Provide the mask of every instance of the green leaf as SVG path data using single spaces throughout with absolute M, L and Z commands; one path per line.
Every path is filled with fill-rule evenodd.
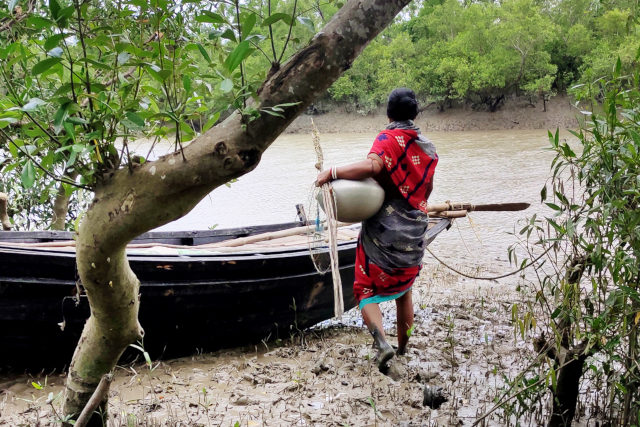
M 224 31 L 220 36 L 222 38 L 236 42 L 236 37 L 234 31 L 230 29 L 228 29 Z
M 293 21 L 292 20 L 291 15 L 284 13 L 276 13 L 274 14 L 273 14 L 267 18 L 262 22 L 262 26 L 265 26 L 272 25 L 281 20 L 285 22 L 287 25 L 291 25 Z
M 35 168 L 33 163 L 29 158 L 25 164 L 21 175 L 21 179 L 23 187 L 27 189 L 32 188 L 35 182 L 36 177 Z M 34 384 L 35 388 L 40 389 L 43 387 L 36 387 Z
M 2 117 L 4 118 L 0 118 L 0 129 L 2 129 L 10 125 L 19 121 L 19 118 L 13 117 Z M 14 145 L 10 145 L 11 148 Z
M 67 102 L 59 107 L 54 116 L 54 130 L 55 134 L 59 134 L 63 126 L 64 121 L 68 116 L 68 107 L 71 102 Z
M 51 36 L 45 41 L 44 46 L 45 50 L 49 51 L 55 47 L 57 47 L 62 40 L 68 36 L 69 36 L 69 34 L 63 33 L 58 33 L 60 34 L 55 34 Z
M 165 70 L 159 69 L 160 68 L 153 66 L 151 66 L 146 68 L 150 76 L 160 83 L 162 83 L 169 77 L 171 73 L 169 70 Z
M 257 20 L 257 16 L 255 14 L 251 13 L 244 21 L 245 22 L 241 22 L 242 26 L 242 35 L 243 39 L 247 37 L 251 32 L 253 29 L 255 25 Z
M 61 62 L 62 60 L 61 58 L 51 57 L 38 62 L 32 69 L 32 74 L 35 75 L 41 74 L 43 72 L 47 70 L 53 66 Z
M 49 0 L 48 3 L 50 13 L 54 21 L 58 20 L 60 16 L 60 12 L 61 8 L 60 5 L 57 0 Z
M 148 9 L 149 5 L 149 3 L 145 0 L 130 0 L 131 4 L 132 4 L 144 10 Z
M 315 27 L 313 22 L 310 18 L 303 16 L 298 16 L 297 19 L 301 24 L 307 28 L 312 32 L 315 33 Z
M 144 128 L 145 124 L 145 120 L 136 113 L 134 112 L 128 112 L 124 115 L 126 115 L 127 119 L 134 123 L 136 125 L 140 128 Z
M 38 383 L 36 382 L 32 382 L 31 385 L 38 390 L 42 390 L 43 387 Z
M 233 88 L 233 84 L 232 80 L 227 78 L 228 79 L 225 79 L 221 82 L 220 87 L 221 90 L 226 93 L 230 92 Z
M 131 56 L 128 52 L 124 51 L 120 53 L 119 53 L 117 57 L 117 60 L 118 64 L 122 65 L 127 63 Z
M 202 131 L 205 132 L 211 128 L 218 120 L 220 116 L 220 112 L 217 112 L 207 121 L 203 127 Z
M 622 66 L 621 62 L 620 57 L 618 57 L 614 67 L 613 74 L 614 78 L 618 78 L 620 75 Z
M 236 47 L 226 59 L 223 65 L 229 72 L 233 72 L 240 64 L 246 57 L 250 55 L 252 51 L 250 45 L 248 41 L 244 41 L 240 43 Z
M 189 75 L 188 74 L 184 74 L 182 78 L 183 86 L 184 89 L 187 94 L 190 95 L 192 91 L 191 90 L 191 79 Z
M 201 54 L 205 60 L 209 63 L 211 63 L 211 59 L 209 55 L 203 46 L 199 43 L 196 44 L 196 45 Z
M 36 109 L 40 106 L 46 104 L 46 102 L 41 99 L 37 98 L 31 98 L 28 103 L 27 103 L 20 109 L 23 111 L 32 111 Z
M 70 123 L 81 125 L 90 123 L 87 120 L 79 117 L 68 117 L 66 121 Z
M 87 58 L 86 61 L 90 64 L 94 65 L 97 68 L 107 71 L 111 71 L 112 69 L 112 67 L 106 64 L 90 58 Z
M 58 21 L 59 25 L 63 28 L 67 26 L 67 19 L 71 17 L 74 13 L 75 9 L 73 5 L 67 7 L 62 9 L 59 13 Z
M 46 18 L 40 16 L 34 15 L 32 15 L 27 18 L 26 23 L 27 25 L 36 29 L 39 30 L 46 28 L 48 28 L 54 25 L 54 22 Z
M 217 24 L 226 22 L 225 21 L 225 19 L 220 15 L 211 11 L 203 10 L 201 15 L 196 16 L 195 19 L 197 22 L 206 23 Z
M 209 32 L 208 39 L 210 40 L 214 40 L 220 37 L 224 32 L 223 30 L 215 29 L 213 29 L 213 30 Z
M 67 120 L 68 121 L 63 122 L 63 127 L 68 135 L 70 136 L 73 141 L 75 141 L 76 135 L 75 130 L 75 126 Z

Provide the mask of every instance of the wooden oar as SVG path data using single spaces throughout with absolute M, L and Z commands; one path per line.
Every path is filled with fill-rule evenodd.
M 480 204 L 476 205 L 469 203 L 458 203 L 446 202 L 444 203 L 427 205 L 430 213 L 438 213 L 448 211 L 518 211 L 527 209 L 531 204 L 522 202 L 512 203 Z

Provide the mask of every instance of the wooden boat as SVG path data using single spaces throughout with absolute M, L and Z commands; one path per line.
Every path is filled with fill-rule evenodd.
M 312 262 L 304 226 L 301 222 L 220 230 L 145 233 L 133 241 L 127 251 L 131 267 L 141 281 L 140 321 L 145 331 L 144 346 L 153 358 L 182 356 L 204 351 L 280 338 L 288 338 L 294 333 L 333 317 L 333 287 L 331 273 L 318 274 Z M 89 304 L 81 291 L 75 263 L 75 248 L 67 242 L 73 239 L 72 232 L 0 232 L 0 367 L 60 367 L 69 361 L 89 312 Z M 345 309 L 355 307 L 352 289 L 356 243 L 359 226 L 341 228 L 338 250 Z M 259 235 L 290 229 L 303 231 L 298 237 L 261 241 Z M 450 224 L 450 219 L 432 219 L 426 241 L 431 241 Z M 237 242 L 253 235 L 258 242 L 234 247 L 221 242 Z M 326 245 L 318 250 L 319 256 L 328 257 Z

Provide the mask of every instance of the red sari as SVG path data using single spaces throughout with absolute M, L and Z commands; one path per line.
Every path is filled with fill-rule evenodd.
M 355 272 L 354 295 L 361 308 L 368 303 L 376 303 L 400 297 L 410 289 L 419 273 L 424 252 L 423 241 L 428 225 L 427 208 L 427 198 L 438 157 L 432 143 L 419 135 L 417 131 L 412 129 L 386 129 L 378 135 L 370 151 L 382 159 L 384 166 L 382 174 L 386 174 L 397 191 L 394 200 L 386 200 L 379 212 L 371 218 L 364 222 L 357 249 Z

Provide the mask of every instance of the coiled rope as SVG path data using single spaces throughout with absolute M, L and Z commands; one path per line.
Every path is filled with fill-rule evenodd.
M 331 183 L 324 183 L 319 190 L 322 194 L 322 198 L 325 214 L 326 212 L 326 225 L 328 232 L 328 242 L 334 294 L 334 313 L 335 317 L 341 317 L 344 312 L 344 304 L 342 286 L 339 268 L 337 245 L 337 231 L 336 208 Z M 320 144 L 320 138 L 318 130 L 313 121 L 311 119 L 312 133 L 312 139 L 317 159 L 316 168 L 320 173 L 323 169 L 323 153 Z M 322 239 L 322 227 L 319 216 L 319 209 L 317 209 L 316 224 L 316 229 L 313 235 L 314 239 Z M 312 259 L 316 270 L 320 273 L 324 273 L 315 258 L 312 249 Z

